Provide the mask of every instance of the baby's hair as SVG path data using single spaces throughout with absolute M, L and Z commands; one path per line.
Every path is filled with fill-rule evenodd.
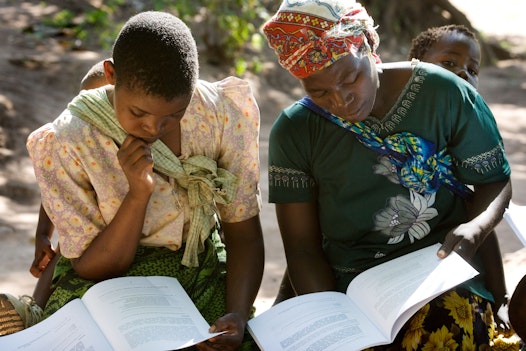
M 474 33 L 467 28 L 467 27 L 463 25 L 452 24 L 438 27 L 434 27 L 427 29 L 416 36 L 412 41 L 412 45 L 409 51 L 408 56 L 409 61 L 414 58 L 417 59 L 422 59 L 428 50 L 445 34 L 454 32 L 462 34 L 478 43 L 478 41 Z
M 90 89 L 94 87 L 105 86 L 106 80 L 104 69 L 104 59 L 95 64 L 90 68 L 86 74 L 82 79 L 80 85 L 80 89 Z
M 137 90 L 145 94 L 160 97 L 171 100 L 175 97 L 192 95 L 198 76 L 198 55 L 195 41 L 187 25 L 178 18 L 168 13 L 163 12 L 147 11 L 138 14 L 130 18 L 122 28 L 113 46 L 113 60 L 116 77 L 116 88 L 122 86 L 132 90 Z

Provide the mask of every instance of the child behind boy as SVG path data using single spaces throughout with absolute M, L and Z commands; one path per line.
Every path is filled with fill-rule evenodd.
M 475 88 L 478 88 L 481 57 L 480 45 L 475 35 L 466 27 L 462 25 L 448 25 L 439 27 L 432 27 L 422 32 L 412 40 L 412 44 L 408 56 L 409 60 L 416 59 L 438 65 L 450 71 L 465 80 Z M 494 230 L 479 248 L 481 253 L 486 274 L 486 283 L 494 297 L 496 314 L 501 320 L 496 322 L 501 327 L 505 327 L 508 317 L 502 315 L 507 309 L 508 303 L 504 272 L 498 239 Z M 526 298 L 526 279 L 522 279 L 510 303 L 509 321 L 523 341 L 526 337 L 525 332 L 526 321 L 524 312 L 521 313 L 517 310 Z

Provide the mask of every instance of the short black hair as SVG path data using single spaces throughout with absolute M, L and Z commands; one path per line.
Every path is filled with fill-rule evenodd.
M 80 87 L 81 90 L 91 88 L 91 86 L 101 86 L 105 84 L 101 84 L 106 81 L 104 69 L 104 61 L 106 60 L 101 60 L 92 66 L 81 80 Z
M 439 41 L 441 37 L 447 33 L 455 32 L 462 34 L 478 43 L 478 40 L 473 32 L 463 25 L 452 24 L 438 27 L 429 28 L 417 35 L 412 41 L 412 45 L 409 51 L 408 56 L 408 60 L 414 59 L 422 59 L 427 52 L 435 43 Z
M 139 90 L 148 95 L 156 96 L 171 100 L 176 97 L 192 95 L 198 76 L 198 55 L 195 41 L 188 26 L 181 20 L 175 16 L 166 12 L 146 11 L 131 17 L 125 24 L 118 35 L 113 47 L 113 60 L 116 77 L 116 87 L 122 86 L 134 90 Z

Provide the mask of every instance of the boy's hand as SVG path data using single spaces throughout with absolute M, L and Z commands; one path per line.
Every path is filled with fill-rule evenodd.
M 205 342 L 196 345 L 197 350 L 203 351 L 222 350 L 237 350 L 243 341 L 245 325 L 241 317 L 234 313 L 230 313 L 220 318 L 210 327 L 209 332 L 213 333 L 220 332 L 225 332 L 225 333 L 214 337 Z
M 148 195 L 149 196 L 153 193 L 155 185 L 153 179 L 153 158 L 150 146 L 143 140 L 130 135 L 128 135 L 124 141 L 117 154 L 119 162 L 125 174 L 129 184 L 129 192 L 141 196 Z

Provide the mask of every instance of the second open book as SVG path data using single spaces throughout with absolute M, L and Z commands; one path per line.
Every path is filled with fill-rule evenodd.
M 425 304 L 442 293 L 478 274 L 476 270 L 457 254 L 453 253 L 443 260 L 439 259 L 436 254 L 441 244 L 436 244 L 390 261 L 372 268 L 358 275 L 349 285 L 346 294 L 338 292 L 322 292 L 303 295 L 287 300 L 271 308 L 248 322 L 249 330 L 262 350 L 271 351 L 307 350 L 344 351 L 360 350 L 372 346 L 391 343 L 405 322 Z
M 149 277 L 123 277 L 106 280 L 92 286 L 81 299 L 72 300 L 48 318 L 30 328 L 0 338 L 0 351 L 39 351 L 46 350 L 63 351 L 80 350 L 103 351 L 146 351 L 182 349 L 208 339 L 219 333 L 208 333 L 209 326 L 181 285 L 176 278 L 159 276 Z

